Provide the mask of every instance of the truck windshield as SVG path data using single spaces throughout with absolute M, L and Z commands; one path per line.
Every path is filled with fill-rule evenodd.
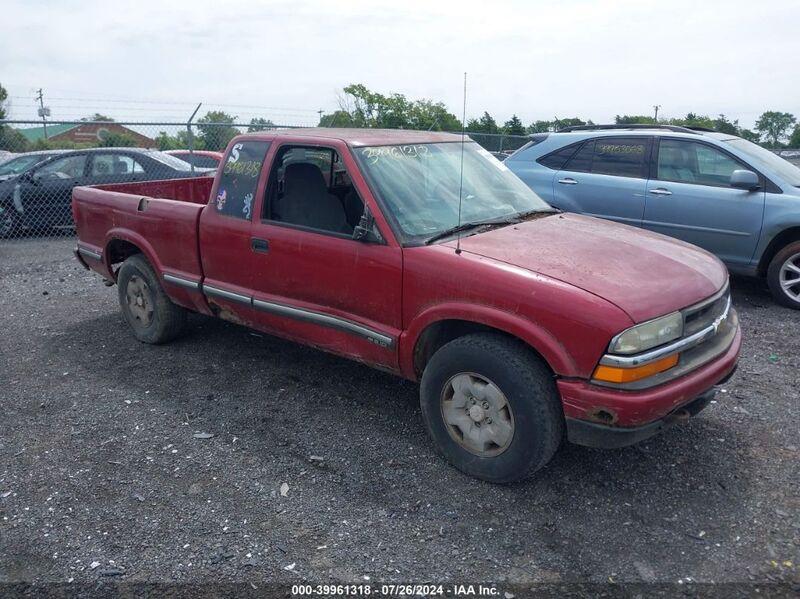
M 462 144 L 457 142 L 355 148 L 356 156 L 374 187 L 383 205 L 400 228 L 406 242 L 420 242 L 435 236 L 459 224 L 459 202 Z M 463 181 L 461 215 L 460 223 L 499 220 L 538 211 L 552 211 L 551 207 L 542 200 L 504 165 L 475 142 L 464 143 L 463 158 Z

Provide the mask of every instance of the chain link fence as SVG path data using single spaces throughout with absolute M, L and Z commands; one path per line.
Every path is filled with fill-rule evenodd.
M 106 184 L 213 175 L 228 142 L 237 134 L 262 130 L 296 128 L 289 125 L 210 123 L 90 121 L 38 121 L 0 120 L 0 240 L 74 234 L 71 205 L 72 189 L 77 186 Z M 529 141 L 527 136 L 469 134 L 476 141 L 501 159 Z

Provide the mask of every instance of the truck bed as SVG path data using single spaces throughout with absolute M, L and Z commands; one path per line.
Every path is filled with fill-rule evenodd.
M 74 188 L 72 207 L 78 242 L 77 251 L 85 264 L 108 279 L 115 280 L 114 264 L 125 258 L 126 244 L 133 244 L 142 252 L 159 273 L 199 283 L 203 275 L 199 252 L 198 224 L 201 212 L 208 201 L 214 180 L 210 176 L 187 179 L 164 180 Z M 177 303 L 194 307 L 198 298 L 185 289 L 172 288 L 169 293 Z

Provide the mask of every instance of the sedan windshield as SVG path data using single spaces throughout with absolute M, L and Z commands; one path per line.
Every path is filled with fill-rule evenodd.
M 355 154 L 372 183 L 383 204 L 399 227 L 407 242 L 419 242 L 434 237 L 460 224 L 509 219 L 534 212 L 553 210 L 504 165 L 476 143 L 470 142 L 463 145 L 463 183 L 461 175 L 462 143 L 444 143 L 355 148 Z M 459 194 L 461 194 L 461 217 L 459 222 Z
M 10 160 L 0 165 L 0 176 L 18 175 L 28 170 L 37 164 L 45 160 L 49 156 L 40 154 L 34 155 L 24 155 Z

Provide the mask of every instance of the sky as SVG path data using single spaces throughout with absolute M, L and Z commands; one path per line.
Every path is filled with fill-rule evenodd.
M 343 86 L 360 82 L 375 91 L 443 101 L 459 118 L 462 110 L 463 72 L 468 72 L 467 118 L 489 112 L 501 123 L 515 113 L 525 122 L 576 116 L 598 122 L 612 122 L 615 114 L 652 114 L 657 103 L 663 117 L 723 113 L 750 128 L 764 110 L 781 110 L 800 116 L 800 0 L 671 0 L 457 1 L 249 1 L 63 0 L 59 2 L 4 0 L 0 56 L 0 83 L 9 91 L 12 119 L 36 118 L 35 90 L 42 88 L 53 119 L 76 119 L 100 112 L 120 120 L 186 120 L 200 101 L 202 109 L 223 108 L 244 122 L 257 115 L 284 125 L 314 125 L 318 119 L 317 110 L 334 111 Z

